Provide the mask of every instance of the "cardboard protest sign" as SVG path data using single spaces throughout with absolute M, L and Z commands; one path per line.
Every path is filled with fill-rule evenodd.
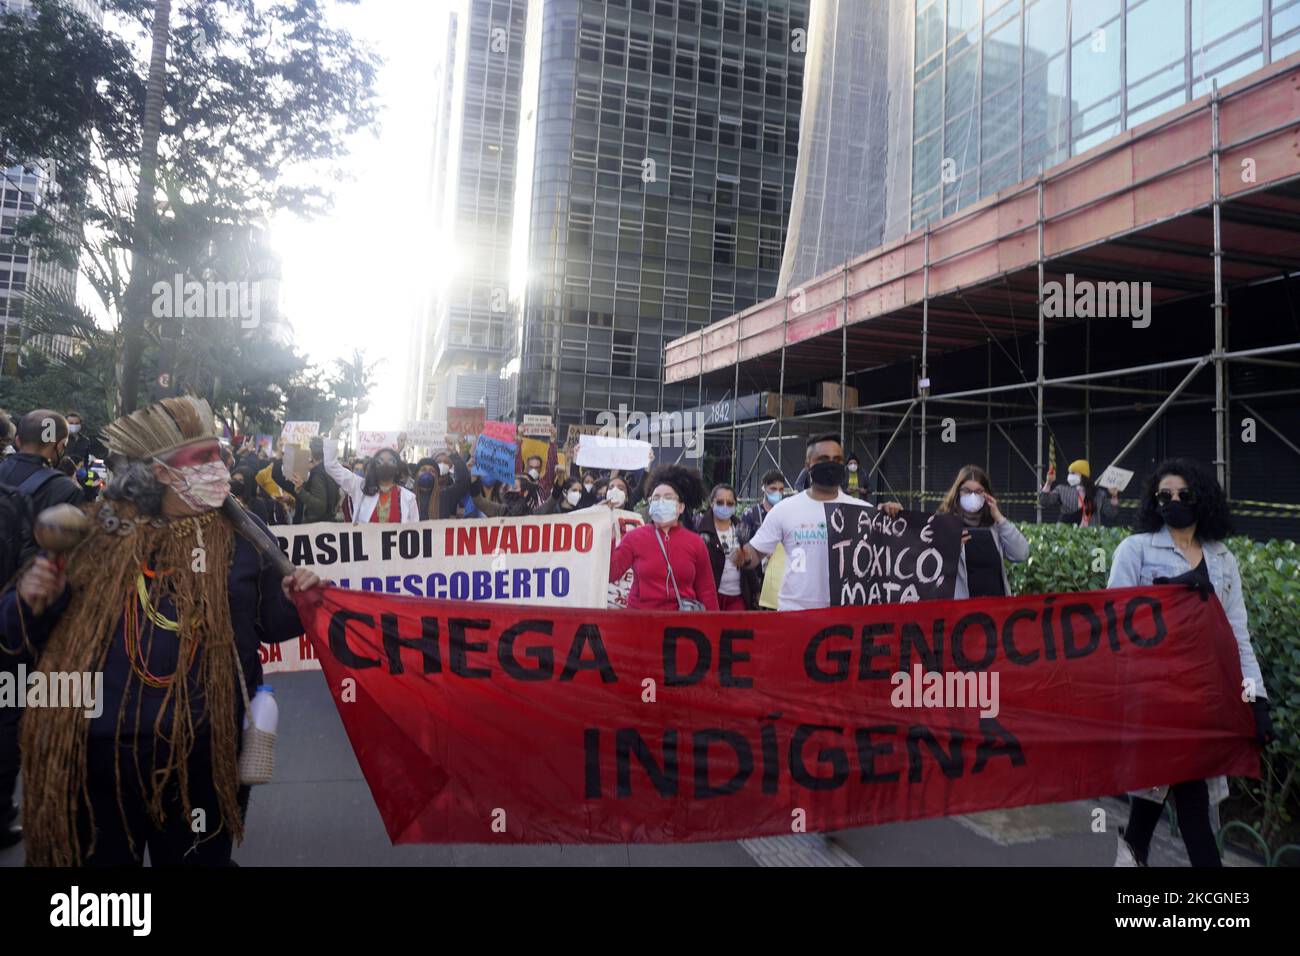
M 436 521 L 413 524 L 357 524 L 323 523 L 273 526 L 272 531 L 295 566 L 308 567 L 329 582 L 344 588 L 386 593 L 449 598 L 468 602 L 507 601 L 529 606 L 605 607 L 607 599 L 607 581 L 613 531 L 607 509 L 558 516 Z M 293 641 L 278 645 L 261 645 L 262 660 L 268 672 L 316 669 L 319 665 Z
M 905 603 L 953 597 L 961 543 L 961 518 L 953 515 L 903 511 L 893 517 L 878 509 L 853 503 L 827 502 L 826 509 L 831 602 L 832 606 Z
M 306 481 L 310 471 L 310 448 L 300 445 L 285 445 L 282 449 L 282 470 L 287 477 L 300 483 Z
M 383 448 L 388 448 L 399 452 L 402 443 L 401 438 L 406 433 L 393 430 L 387 431 L 358 431 L 358 438 L 357 455 L 363 457 L 370 457 Z
M 258 453 L 264 453 L 268 456 L 272 454 L 274 445 L 274 439 L 272 435 L 266 434 L 257 434 L 255 437 L 255 448 Z
M 1133 471 L 1120 468 L 1114 465 L 1110 465 L 1105 470 L 1095 484 L 1102 488 L 1114 488 L 1118 491 L 1124 491 L 1128 486 L 1134 475 Z
M 447 422 L 438 420 L 417 420 L 408 422 L 406 429 L 408 440 L 412 445 L 428 449 L 437 449 L 443 447 L 449 431 Z
M 297 593 L 295 600 L 374 799 L 393 843 L 599 843 L 713 841 L 791 833 L 792 814 L 811 832 L 1078 799 L 1224 774 L 1259 776 L 1260 752 L 1250 708 L 1240 700 L 1241 671 L 1235 638 L 1218 600 L 1168 585 L 1093 592 L 768 613 L 684 613 L 460 603 L 326 588 Z M 642 700 L 649 682 L 658 690 L 653 705 Z
M 319 435 L 320 427 L 320 422 L 291 421 L 285 423 L 282 430 L 281 439 L 282 445 L 307 445 L 311 438 Z
M 485 409 L 481 406 L 473 407 L 448 407 L 447 412 L 447 430 L 450 434 L 462 437 L 475 437 L 481 433 L 485 424 Z
M 520 436 L 539 437 L 549 440 L 555 433 L 552 417 L 547 415 L 525 415 L 519 430 Z

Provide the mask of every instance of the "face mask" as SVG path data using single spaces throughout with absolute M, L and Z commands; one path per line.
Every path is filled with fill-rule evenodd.
M 438 462 L 438 473 L 440 476 L 444 476 L 448 474 L 450 470 L 449 466 L 444 462 Z
M 360 477 L 364 477 L 365 472 L 363 467 L 358 466 L 358 467 L 354 469 L 354 474 Z
M 529 468 L 528 473 L 529 477 L 535 481 L 539 478 L 539 473 L 538 469 L 534 468 Z
M 76 435 L 81 429 L 81 424 L 69 424 L 68 428 L 70 433 Z
M 1166 525 L 1172 528 L 1179 529 L 1188 527 L 1196 523 L 1196 514 L 1194 508 L 1179 500 L 1172 500 L 1167 504 L 1161 505 L 1159 509 L 1160 516 Z
M 593 483 L 587 482 L 589 483 L 584 483 L 584 488 L 586 492 L 590 493 L 594 487 Z
M 168 484 L 184 503 L 194 510 L 208 510 L 221 507 L 229 493 L 230 474 L 223 461 L 217 460 L 206 464 L 176 468 L 159 461 L 173 479 Z
M 397 472 L 397 466 L 390 464 L 377 464 L 374 470 L 375 477 L 377 481 L 382 483 L 391 482 L 395 480 Z
M 1077 473 L 1070 472 L 1067 477 L 1067 482 L 1069 486 L 1076 487 L 1080 485 L 1082 481 L 1082 476 Z
M 566 495 L 566 499 L 570 505 L 575 506 L 579 503 L 582 493 L 576 490 L 569 491 Z
M 735 507 L 732 505 L 714 505 L 713 508 L 714 515 L 718 518 L 724 520 L 729 519 L 735 514 Z
M 660 499 L 650 503 L 649 514 L 654 524 L 667 524 L 676 519 L 678 502 Z
M 960 505 L 963 510 L 968 513 L 975 513 L 980 511 L 984 506 L 984 499 L 979 493 L 965 492 L 960 493 Z
M 784 496 L 783 492 L 779 491 L 771 491 L 766 494 L 766 498 L 769 503 L 773 505 L 780 503 Z
M 856 473 L 858 469 L 858 465 L 855 461 L 854 463 L 850 463 L 846 466 L 848 471 L 852 473 Z
M 616 508 L 625 503 L 626 499 L 626 495 L 620 487 L 615 486 L 609 488 L 606 494 L 606 500 L 612 504 Z
M 812 466 L 809 470 L 811 480 L 814 485 L 824 488 L 829 488 L 841 485 L 844 480 L 846 471 L 844 464 L 835 462 L 822 462 Z
M 417 484 L 420 489 L 425 490 L 431 489 L 435 483 L 435 477 L 432 473 L 424 472 L 417 477 Z

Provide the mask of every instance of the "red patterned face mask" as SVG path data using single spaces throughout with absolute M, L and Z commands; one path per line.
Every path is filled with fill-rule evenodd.
M 182 447 L 164 457 L 155 460 L 168 471 L 169 479 L 165 482 L 185 504 L 196 510 L 208 510 L 221 507 L 230 492 L 230 473 L 220 456 L 219 445 L 215 442 Z

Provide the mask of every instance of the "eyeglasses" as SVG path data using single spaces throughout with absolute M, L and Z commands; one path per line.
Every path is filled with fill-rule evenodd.
M 1157 492 L 1155 497 L 1161 505 L 1167 505 L 1172 502 L 1175 496 L 1182 502 L 1188 504 L 1195 503 L 1196 499 L 1194 491 L 1190 488 L 1185 487 L 1174 492 L 1167 490 L 1161 490 Z

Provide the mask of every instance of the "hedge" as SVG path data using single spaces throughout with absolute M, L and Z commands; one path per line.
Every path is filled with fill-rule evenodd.
M 1225 542 L 1238 559 L 1252 640 L 1259 659 L 1277 737 L 1264 751 L 1262 780 L 1232 779 L 1228 807 L 1244 822 L 1255 826 L 1268 846 L 1295 841 L 1295 821 L 1300 818 L 1300 783 L 1297 779 L 1297 767 L 1300 763 L 1300 548 L 1294 540 L 1261 542 L 1238 536 Z M 1013 593 L 1053 593 L 1105 588 L 1115 547 L 1131 532 L 1120 528 L 1086 528 L 1057 524 L 1020 524 L 1032 548 L 1027 562 L 1007 565 Z

